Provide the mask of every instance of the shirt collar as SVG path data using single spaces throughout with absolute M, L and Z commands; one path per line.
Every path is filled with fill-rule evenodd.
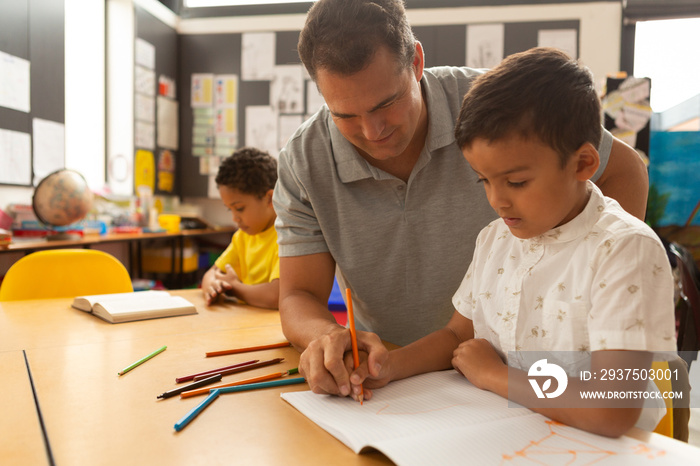
M 448 103 L 448 98 L 443 87 L 436 76 L 429 69 L 425 69 L 423 75 L 421 82 L 426 97 L 429 121 L 429 125 L 428 134 L 426 138 L 426 146 L 430 152 L 455 142 L 454 129 L 455 121 Z
M 589 199 L 583 211 L 573 219 L 565 224 L 555 228 L 539 236 L 524 241 L 539 244 L 552 244 L 568 242 L 579 238 L 589 233 L 593 227 L 598 221 L 605 204 L 605 199 L 601 191 L 594 183 L 589 180 L 587 185 L 590 195 Z

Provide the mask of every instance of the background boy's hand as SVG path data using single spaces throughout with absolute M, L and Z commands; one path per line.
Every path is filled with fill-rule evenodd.
M 470 339 L 461 343 L 454 352 L 452 362 L 453 367 L 465 376 L 472 384 L 481 389 L 493 391 L 498 377 L 505 375 L 507 378 L 507 367 L 493 347 L 486 339 Z
M 220 294 L 225 293 L 233 289 L 234 283 L 240 281 L 236 273 L 230 264 L 226 264 L 223 272 L 215 266 L 213 267 L 214 273 L 213 277 L 206 289 L 204 289 L 205 300 L 207 305 L 211 304 L 217 299 Z

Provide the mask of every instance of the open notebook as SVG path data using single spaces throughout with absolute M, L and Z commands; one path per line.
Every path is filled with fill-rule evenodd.
M 111 323 L 117 323 L 165 317 L 197 314 L 196 307 L 186 299 L 179 296 L 173 296 L 165 291 L 138 291 L 138 292 L 80 296 L 75 298 L 72 304 L 74 308 L 91 313 Z
M 688 459 L 629 437 L 610 439 L 557 423 L 524 408 L 508 406 L 508 401 L 492 393 L 478 389 L 454 370 L 424 374 L 392 383 L 381 389 L 374 390 L 372 399 L 361 405 L 350 398 L 314 394 L 310 391 L 282 393 L 281 397 L 310 419 L 357 453 L 370 449 L 377 449 L 398 465 L 424 465 L 429 464 L 452 465 L 476 464 L 491 465 L 529 464 L 548 465 L 574 464 L 579 465 L 636 464 L 689 464 Z

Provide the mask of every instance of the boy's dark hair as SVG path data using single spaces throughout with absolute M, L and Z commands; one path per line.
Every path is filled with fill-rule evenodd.
M 558 153 L 563 167 L 574 152 L 587 141 L 597 148 L 601 137 L 601 113 L 599 99 L 589 70 L 558 49 L 541 47 L 508 56 L 495 68 L 476 79 L 469 92 L 465 95 L 455 129 L 457 144 L 462 149 L 469 147 L 475 138 L 483 138 L 489 141 L 495 141 L 515 133 L 526 139 L 535 136 Z
M 223 186 L 262 198 L 270 189 L 274 189 L 277 179 L 277 161 L 265 151 L 250 147 L 244 147 L 237 150 L 230 156 L 223 160 L 219 167 L 215 180 L 217 186 Z
M 399 66 L 407 68 L 411 66 L 415 52 L 415 37 L 406 17 L 403 0 L 318 0 L 309 10 L 298 44 L 298 54 L 314 82 L 320 69 L 347 76 L 358 72 L 368 65 L 379 46 L 384 45 L 397 57 Z

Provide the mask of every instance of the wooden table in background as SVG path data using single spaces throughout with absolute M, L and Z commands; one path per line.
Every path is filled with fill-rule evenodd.
M 80 239 L 66 240 L 48 240 L 44 239 L 30 240 L 18 240 L 6 246 L 0 248 L 0 253 L 20 252 L 26 254 L 41 250 L 63 248 L 89 248 L 97 245 L 111 243 L 126 243 L 128 247 L 129 264 L 125 264 L 129 270 L 131 277 L 141 277 L 142 273 L 141 266 L 141 246 L 144 241 L 153 240 L 168 240 L 171 245 L 171 274 L 177 274 L 179 287 L 184 287 L 183 274 L 179 271 L 183 271 L 185 240 L 190 239 L 200 240 L 204 238 L 218 235 L 227 234 L 226 244 L 221 245 L 225 248 L 228 244 L 230 237 L 237 229 L 231 225 L 227 227 L 183 230 L 176 233 L 161 232 L 157 233 L 110 233 L 103 235 L 90 235 Z

